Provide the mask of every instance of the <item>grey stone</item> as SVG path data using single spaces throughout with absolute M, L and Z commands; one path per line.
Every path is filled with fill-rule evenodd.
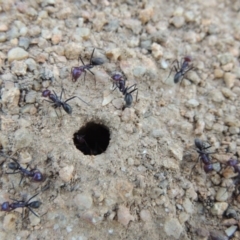
M 22 76 L 26 75 L 27 71 L 27 64 L 23 61 L 13 61 L 11 65 L 11 72 L 16 75 L 18 76 Z
M 20 37 L 19 40 L 19 44 L 18 42 L 19 46 L 20 47 L 21 47 L 25 49 L 26 50 L 27 50 L 30 44 L 30 39 L 26 37 Z
M 6 33 L 0 33 L 0 42 L 5 42 L 7 39 Z
M 77 194 L 74 198 L 73 200 L 75 204 L 80 210 L 84 210 L 89 209 L 92 207 L 93 199 L 92 201 L 92 196 L 87 193 L 83 193 L 81 194 Z
M 178 219 L 174 218 L 169 218 L 165 221 L 164 225 L 164 229 L 166 234 L 170 237 L 174 237 L 175 239 L 179 239 L 181 234 L 183 231 L 184 230 Z
M 22 60 L 27 58 L 29 54 L 23 49 L 19 47 L 18 47 L 11 49 L 8 53 L 8 61 L 11 62 L 15 60 Z
M 34 59 L 30 58 L 27 58 L 29 59 L 25 60 L 26 65 L 27 63 L 27 68 L 29 71 L 33 71 L 37 69 L 37 65 Z
M 24 128 L 21 128 L 17 130 L 14 134 L 15 142 L 14 147 L 14 151 L 16 151 L 23 148 L 27 147 L 31 145 L 33 141 L 33 137 L 32 133 L 28 130 Z
M 37 95 L 37 92 L 35 91 L 32 91 L 28 92 L 25 98 L 26 103 L 35 103 Z

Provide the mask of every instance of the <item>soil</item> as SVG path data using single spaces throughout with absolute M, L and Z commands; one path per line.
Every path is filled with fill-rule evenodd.
M 240 199 L 238 191 L 239 172 L 237 167 L 228 166 L 228 159 L 238 159 L 240 154 L 239 96 L 240 92 L 240 5 L 238 0 L 148 1 L 121 0 L 115 1 L 69 1 L 57 0 L 19 1 L 9 0 L 0 2 L 0 64 L 1 122 L 0 137 L 1 161 L 0 202 L 27 199 L 39 193 L 32 201 L 42 201 L 41 207 L 33 209 L 40 218 L 25 209 L 22 220 L 21 207 L 9 212 L 1 211 L 0 239 L 69 239 L 73 240 L 102 239 L 197 239 L 240 239 L 240 226 L 239 217 Z M 46 177 L 44 182 L 33 182 L 31 177 L 25 177 L 20 185 L 21 174 L 5 174 L 11 171 L 8 166 L 12 160 L 2 154 L 16 158 L 21 166 L 39 170 Z M 120 73 L 127 79 L 126 86 L 136 85 L 138 91 L 132 92 L 133 101 L 131 107 L 124 108 L 124 96 L 117 88 L 114 92 L 112 74 Z M 87 65 L 94 48 L 94 56 L 104 60 L 104 64 L 96 66 L 86 72 L 85 81 L 83 72 L 75 83 L 71 75 L 72 68 L 82 65 L 79 55 Z M 41 92 L 47 89 L 59 96 L 63 88 L 62 99 L 74 98 L 67 102 L 72 109 L 72 115 L 62 109 L 54 109 Z M 212 145 L 207 150 L 214 170 L 208 173 L 204 172 L 204 162 L 199 161 L 194 139 L 200 139 L 205 146 Z M 100 124 L 111 133 L 106 151 L 102 146 L 108 139 L 104 132 L 85 127 L 90 123 Z M 189 64 L 179 82 L 174 84 L 174 76 L 185 60 Z M 80 132 L 80 144 L 74 137 L 83 126 L 85 131 Z M 98 141 L 95 145 L 89 142 L 94 140 Z M 86 150 L 84 155 L 78 148 Z

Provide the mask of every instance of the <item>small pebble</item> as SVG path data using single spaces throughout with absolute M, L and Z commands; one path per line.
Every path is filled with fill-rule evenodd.
M 15 60 L 22 60 L 27 58 L 29 54 L 23 49 L 19 47 L 18 47 L 11 49 L 8 53 L 8 61 L 11 62 Z
M 79 57 L 79 55 L 83 50 L 80 44 L 71 42 L 67 44 L 64 47 L 64 55 L 65 55 L 67 59 L 71 60 L 74 59 L 78 59 Z
M 91 208 L 93 203 L 92 196 L 87 193 L 80 193 L 82 194 L 77 194 L 74 198 L 73 200 L 75 204 L 79 209 L 80 210 L 84 210 L 89 209 Z
M 135 221 L 134 216 L 131 215 L 129 210 L 130 209 L 122 205 L 120 205 L 118 209 L 117 214 L 118 222 L 125 226 L 126 227 L 127 227 L 130 221 L 134 221 L 134 219 Z
M 139 19 L 141 20 L 142 24 L 146 24 L 152 17 L 154 12 L 153 9 L 153 7 L 150 7 L 146 8 L 142 10 L 139 11 Z
M 210 92 L 209 95 L 209 96 L 213 102 L 220 103 L 224 101 L 225 99 L 222 93 L 220 93 L 222 92 L 218 90 L 214 90 Z
M 27 63 L 26 65 L 25 61 L 13 61 L 11 65 L 11 72 L 14 74 L 18 76 L 22 76 L 26 75 L 27 71 Z
M 140 215 L 140 219 L 145 222 L 149 222 L 147 223 L 151 222 L 151 215 L 149 211 L 150 210 L 144 209 L 142 211 L 141 209 Z
M 135 19 L 134 19 L 128 18 L 130 19 L 125 19 L 124 18 L 123 23 L 126 27 L 127 28 L 131 29 L 132 30 L 134 34 L 138 34 L 140 33 L 142 29 L 141 22 L 139 20 Z
M 96 32 L 97 30 L 98 32 L 102 30 L 104 25 L 108 23 L 108 20 L 106 18 L 105 13 L 101 11 L 102 12 L 96 12 L 96 13 L 95 17 L 93 21 L 93 26 L 95 30 L 96 28 Z
M 60 178 L 65 182 L 69 182 L 72 179 L 74 170 L 74 166 L 73 165 L 70 165 L 66 166 L 61 169 L 60 168 L 59 174 Z
M 224 74 L 224 81 L 226 85 L 228 88 L 232 88 L 234 85 L 236 78 L 235 74 L 233 74 L 228 72 Z
M 190 108 L 194 108 L 198 106 L 199 106 L 199 102 L 195 99 L 192 99 L 188 100 L 185 104 L 185 106 Z
M 19 43 L 19 47 L 21 47 L 25 49 L 26 50 L 27 50 L 30 44 L 30 39 L 26 37 L 20 37 L 19 40 L 18 45 Z
M 214 204 L 212 208 L 211 207 L 211 212 L 213 215 L 222 216 L 224 212 L 227 208 L 228 207 L 228 203 L 226 202 L 218 202 L 214 203 Z
M 35 103 L 37 95 L 37 92 L 35 91 L 29 91 L 26 96 L 25 99 L 26 103 Z
M 214 72 L 214 77 L 218 79 L 223 77 L 224 73 L 224 71 L 220 69 L 215 69 Z
M 73 39 L 77 42 L 82 42 L 84 40 L 88 40 L 90 36 L 90 29 L 88 28 L 76 28 L 73 35 Z
M 14 147 L 14 151 L 24 148 L 25 148 L 31 145 L 33 140 L 33 135 L 29 130 L 24 128 L 19 128 L 21 129 L 16 130 L 14 134 L 15 142 Z
M 183 231 L 184 230 L 182 226 L 178 220 L 178 219 L 172 217 L 171 219 L 170 217 L 165 221 L 164 226 L 164 230 L 166 234 L 170 237 L 173 237 L 175 239 L 179 239 L 181 234 Z
M 220 202 L 223 202 L 227 200 L 228 198 L 228 192 L 226 188 L 219 188 L 216 194 L 216 200 Z
M 57 27 L 53 29 L 51 39 L 52 44 L 53 44 L 55 45 L 60 43 L 62 39 L 62 33 Z
M 7 111 L 13 114 L 15 114 L 19 112 L 19 107 L 18 105 L 20 97 L 20 92 L 18 88 L 14 87 L 7 90 L 2 91 L 2 107 L 4 111 Z
M 228 237 L 232 237 L 236 230 L 237 230 L 238 226 L 232 226 L 228 228 L 225 230 L 225 232 Z
M 185 20 L 184 17 L 180 16 L 176 16 L 172 18 L 171 22 L 176 28 L 180 28 L 185 24 Z
M 151 46 L 152 54 L 154 58 L 158 60 L 159 59 L 163 56 L 163 50 L 162 46 L 156 43 L 153 43 Z
M 112 94 L 108 91 L 104 91 L 103 93 L 103 97 L 102 106 L 106 106 L 107 105 L 115 98 L 114 94 Z

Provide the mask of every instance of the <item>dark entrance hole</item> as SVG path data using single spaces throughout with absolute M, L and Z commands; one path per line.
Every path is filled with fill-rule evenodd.
M 73 140 L 76 147 L 78 149 L 85 155 L 98 155 L 104 152 L 107 148 L 109 144 L 110 138 L 110 133 L 109 129 L 105 126 L 104 125 L 92 122 L 88 122 L 85 126 L 81 127 L 79 131 L 75 133 L 74 132 Z

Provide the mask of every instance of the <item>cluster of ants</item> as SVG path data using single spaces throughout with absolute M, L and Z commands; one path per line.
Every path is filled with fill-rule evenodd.
M 125 104 L 123 108 L 131 107 L 133 100 L 132 93 L 138 90 L 136 83 L 129 87 L 126 86 L 126 78 L 123 74 L 119 73 L 114 73 L 111 77 L 113 83 L 113 87 L 116 86 L 113 90 L 117 89 L 123 94 L 124 98 Z M 7 174 L 12 174 L 21 173 L 22 176 L 19 185 L 20 185 L 24 177 L 28 177 L 35 182 L 43 182 L 45 179 L 44 175 L 38 170 L 34 169 L 28 170 L 28 165 L 25 169 L 18 163 L 17 159 L 10 157 L 0 153 L 1 156 L 14 160 L 8 164 L 9 169 L 14 170 L 11 172 L 7 172 Z M 85 103 L 89 104 L 77 96 L 73 96 L 64 101 L 62 100 L 62 96 L 64 89 L 62 89 L 59 97 L 55 91 L 45 90 L 42 92 L 42 96 L 50 100 L 44 100 L 52 103 L 53 108 L 61 108 L 62 107 L 67 114 L 72 114 L 72 109 L 68 102 L 74 98 L 78 98 Z M 72 81 L 76 82 L 80 76 L 84 73 L 84 82 L 86 75 L 87 71 L 94 75 L 94 73 L 90 70 L 94 67 L 104 64 L 104 60 L 101 58 L 95 58 L 93 57 L 95 49 L 94 47 L 90 59 L 89 64 L 84 64 L 80 54 L 78 61 L 80 60 L 83 65 L 81 66 L 71 68 Z M 7 201 L 1 204 L 1 210 L 8 212 L 18 208 L 28 208 L 35 216 L 40 217 L 34 212 L 33 208 L 35 209 L 40 207 L 41 203 L 40 201 L 30 201 L 35 197 L 40 193 L 38 193 L 27 200 L 18 200 L 10 198 L 13 202 L 11 203 Z M 170 76 L 173 70 L 175 71 L 174 82 L 175 83 L 181 82 L 188 71 L 192 70 L 194 68 L 192 63 L 191 65 L 192 58 L 186 55 L 181 62 L 175 59 L 176 65 L 173 66 L 168 77 Z M 209 172 L 213 170 L 213 169 L 209 155 L 213 153 L 207 153 L 206 149 L 210 148 L 212 146 L 205 147 L 202 141 L 196 138 L 195 143 L 199 157 L 204 164 L 204 168 L 205 172 Z M 229 165 L 234 167 L 234 169 L 240 173 L 240 168 L 238 167 L 236 162 L 230 161 Z M 137 100 L 138 93 L 137 91 L 136 100 Z
M 203 168 L 206 173 L 208 173 L 214 170 L 214 169 L 213 165 L 211 161 L 210 154 L 214 154 L 214 152 L 208 152 L 207 149 L 208 149 L 212 146 L 208 143 L 206 143 L 202 141 L 199 139 L 195 139 L 195 145 L 197 153 L 199 154 L 198 159 L 199 160 L 204 164 Z M 240 166 L 238 165 L 239 163 L 237 159 L 234 159 L 230 158 L 226 163 L 225 165 L 229 167 L 232 167 L 234 171 L 237 175 L 234 180 L 234 184 L 236 185 L 240 183 Z
M 17 159 L 7 156 L 2 153 L 0 153 L 1 156 L 12 159 L 13 161 L 8 164 L 9 169 L 14 170 L 11 172 L 6 172 L 6 174 L 15 174 L 19 173 L 22 175 L 19 184 L 20 185 L 24 177 L 29 177 L 32 181 L 37 182 L 43 182 L 45 179 L 44 175 L 37 169 L 32 169 L 28 170 L 29 165 L 28 164 L 26 168 L 24 168 L 18 163 Z M 39 193 L 36 194 L 26 201 L 27 200 L 18 200 L 11 198 L 9 198 L 13 201 L 12 203 L 8 202 L 8 201 L 1 204 L 1 210 L 4 211 L 8 212 L 14 210 L 18 208 L 28 208 L 36 217 L 40 217 L 36 214 L 32 208 L 35 208 L 33 209 L 39 208 L 42 203 L 39 201 L 31 201 L 32 199 L 36 197 Z M 23 217 L 23 210 L 22 212 L 22 219 Z
M 124 97 L 125 105 L 123 106 L 123 110 L 128 107 L 131 107 L 133 100 L 132 93 L 138 90 L 137 85 L 138 84 L 133 84 L 132 86 L 128 87 L 126 85 L 126 77 L 119 73 L 114 73 L 111 77 L 112 81 L 113 79 L 113 84 L 115 87 L 113 91 L 117 88 L 118 88 L 121 93 L 122 93 Z M 93 67 L 98 66 L 104 64 L 104 60 L 103 59 L 98 57 L 94 58 L 93 56 L 94 54 L 95 48 L 94 48 L 91 54 L 89 64 L 85 64 L 82 59 L 80 54 L 78 60 L 79 61 L 80 60 L 81 61 L 83 65 L 76 67 L 71 68 L 72 81 L 75 82 L 79 79 L 84 72 L 84 81 L 85 81 L 86 74 L 88 70 L 93 76 L 94 74 L 91 70 Z M 66 103 L 75 98 L 77 98 L 89 105 L 89 104 L 84 101 L 80 97 L 76 96 L 71 97 L 64 101 L 63 102 L 62 98 L 63 88 L 59 97 L 54 90 L 52 94 L 50 90 L 45 90 L 41 93 L 43 97 L 47 97 L 52 101 L 46 100 L 44 100 L 53 104 L 54 109 L 62 107 L 67 114 L 71 114 L 72 113 L 72 109 L 70 105 Z M 137 99 L 138 93 L 136 96 L 136 101 Z

